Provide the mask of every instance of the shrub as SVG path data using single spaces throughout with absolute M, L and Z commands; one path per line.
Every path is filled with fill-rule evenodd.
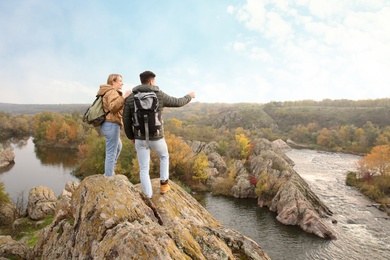
M 351 186 L 357 186 L 358 182 L 357 177 L 355 172 L 353 172 L 349 171 L 347 174 L 346 181 L 346 185 Z
M 235 180 L 237 172 L 235 167 L 233 166 L 228 169 L 227 174 L 225 178 L 221 178 L 216 181 L 213 185 L 212 189 L 212 193 L 215 195 L 230 195 L 231 188 L 232 188 L 235 182 Z
M 258 196 L 260 198 L 265 201 L 270 201 L 274 198 L 282 184 L 285 182 L 285 178 L 279 178 L 265 171 L 263 171 L 260 175 L 256 187 L 255 192 Z
M 0 207 L 2 204 L 6 204 L 10 203 L 9 193 L 5 193 L 5 187 L 3 183 L 0 183 Z
M 377 201 L 385 197 L 384 193 L 377 187 L 372 185 L 364 184 L 363 184 L 360 189 L 362 193 L 374 200 Z

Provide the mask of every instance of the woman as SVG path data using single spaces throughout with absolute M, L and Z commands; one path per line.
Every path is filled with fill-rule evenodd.
M 110 113 L 107 114 L 105 122 L 101 126 L 101 133 L 105 136 L 106 140 L 105 171 L 104 176 L 108 177 L 114 175 L 114 169 L 122 148 L 122 143 L 120 139 L 120 130 L 123 125 L 122 118 L 124 102 L 127 97 L 131 94 L 131 91 L 127 91 L 123 95 L 121 90 L 123 86 L 122 76 L 118 74 L 110 74 L 107 80 L 107 84 L 100 85 L 100 88 L 97 94 L 103 96 L 103 106 L 105 111 Z

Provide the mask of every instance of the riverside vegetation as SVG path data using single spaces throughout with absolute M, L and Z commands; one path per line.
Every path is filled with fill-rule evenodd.
M 381 156 L 382 162 L 365 157 L 359 165 L 359 172 L 349 174 L 346 184 L 355 186 L 365 194 L 379 203 L 388 204 L 390 175 L 388 166 L 384 167 L 389 160 L 388 149 L 390 142 L 390 99 L 362 100 L 357 101 L 347 100 L 325 100 L 320 101 L 306 100 L 301 101 L 271 102 L 265 104 L 245 103 L 232 104 L 192 103 L 182 109 L 165 109 L 164 115 L 166 123 L 167 137 L 170 148 L 176 148 L 177 152 L 171 149 L 172 171 L 173 177 L 187 184 L 200 187 L 205 177 L 202 173 L 206 162 L 204 154 L 190 157 L 191 151 L 184 144 L 184 140 L 198 140 L 204 142 L 214 141 L 218 143 L 218 153 L 227 158 L 247 160 L 251 152 L 251 142 L 257 138 L 265 138 L 271 141 L 278 139 L 291 140 L 300 147 L 364 155 L 369 155 L 374 147 L 381 146 L 380 150 L 374 150 L 376 157 Z M 36 146 L 41 146 L 74 149 L 78 151 L 80 163 L 74 174 L 83 177 L 95 172 L 102 172 L 104 159 L 103 149 L 104 141 L 96 129 L 87 126 L 81 122 L 81 115 L 88 105 L 19 105 L 0 103 L 0 118 L 2 123 L 0 127 L 0 139 L 33 135 Z M 129 171 L 137 167 L 135 149 L 123 135 L 124 147 L 117 172 L 127 175 L 131 181 L 138 182 L 138 176 L 130 176 Z M 152 161 L 152 175 L 158 172 L 155 155 Z M 366 158 L 369 162 L 365 163 Z
M 390 111 L 390 99 L 356 101 L 346 100 L 337 100 L 282 102 L 272 102 L 265 104 L 216 104 L 192 103 L 185 107 L 174 110 L 166 109 L 164 114 L 166 137 L 170 152 L 170 171 L 172 180 L 189 190 L 214 190 L 214 193 L 228 194 L 233 184 L 236 160 L 241 160 L 244 167 L 249 168 L 253 156 L 255 139 L 263 138 L 273 141 L 278 139 L 291 140 L 290 144 L 307 148 L 366 155 L 359 164 L 358 172 L 348 174 L 347 183 L 356 187 L 382 205 L 383 210 L 387 210 L 386 204 L 389 204 L 390 186 L 389 150 L 390 140 L 390 119 L 387 115 Z M 82 123 L 81 112 L 88 106 L 75 105 L 73 111 L 67 106 L 64 112 L 39 111 L 32 109 L 36 114 L 13 114 L 11 110 L 5 110 L 3 103 L 1 106 L 5 112 L 0 112 L 2 138 L 20 137 L 32 134 L 36 145 L 42 147 L 53 147 L 76 150 L 80 161 L 74 173 L 82 179 L 93 174 L 104 172 L 104 139 L 96 129 Z M 208 156 L 203 152 L 194 152 L 193 145 L 189 140 L 195 140 L 206 143 L 214 142 L 216 151 L 226 162 L 225 178 L 209 186 L 206 170 L 208 166 Z M 123 148 L 116 173 L 124 175 L 133 183 L 138 183 L 138 165 L 133 144 L 122 135 Z M 249 174 L 250 181 L 256 188 L 256 195 L 265 199 L 274 196 L 280 187 L 279 183 L 263 174 L 258 177 Z M 158 157 L 152 153 L 151 177 L 158 177 Z M 3 204 L 7 201 L 7 194 L 0 188 L 0 197 Z
M 374 147 L 379 146 L 383 149 L 373 150 L 377 157 L 382 157 L 381 162 L 365 157 L 359 165 L 359 172 L 348 174 L 347 184 L 355 186 L 368 196 L 382 204 L 388 204 L 390 181 L 390 167 L 386 166 L 390 159 L 389 151 L 390 137 L 390 99 L 362 100 L 357 101 L 347 100 L 327 100 L 318 101 L 309 100 L 281 102 L 271 102 L 266 104 L 244 103 L 233 104 L 191 103 L 186 108 L 172 109 L 165 109 L 164 115 L 167 140 L 171 153 L 171 167 L 172 177 L 191 187 L 201 188 L 206 177 L 203 171 L 206 166 L 206 156 L 201 153 L 194 156 L 184 140 L 197 140 L 204 142 L 214 141 L 218 143 L 218 153 L 226 158 L 247 160 L 251 154 L 251 142 L 257 138 L 265 138 L 271 141 L 278 139 L 290 140 L 302 147 L 363 155 L 369 155 Z M 73 149 L 77 150 L 80 163 L 74 174 L 82 178 L 96 172 L 102 172 L 104 159 L 103 149 L 104 141 L 97 129 L 89 127 L 81 122 L 81 114 L 88 105 L 15 105 L 2 103 L 0 107 L 4 112 L 0 112 L 0 139 L 32 135 L 37 146 Z M 128 172 L 137 172 L 138 163 L 136 162 L 135 149 L 123 135 L 124 147 L 116 173 L 125 174 L 132 182 L 138 182 L 138 176 L 133 176 Z M 152 160 L 151 175 L 157 176 L 158 158 L 154 155 Z

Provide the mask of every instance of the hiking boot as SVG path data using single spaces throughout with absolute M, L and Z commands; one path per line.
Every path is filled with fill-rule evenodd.
M 162 194 L 162 195 L 166 193 L 166 192 L 170 190 L 170 187 L 167 180 L 165 183 L 162 183 L 161 181 L 160 186 L 160 194 Z

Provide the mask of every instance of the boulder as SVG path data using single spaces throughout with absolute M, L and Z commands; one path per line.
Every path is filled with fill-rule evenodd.
M 75 181 L 71 182 L 68 181 L 65 185 L 64 189 L 61 193 L 58 201 L 55 208 L 55 216 L 54 220 L 57 224 L 60 220 L 67 218 L 71 218 L 72 217 L 71 206 L 71 200 L 73 192 L 74 192 L 79 185 L 79 182 Z
M 58 200 L 54 192 L 50 189 L 46 187 L 42 186 L 38 186 L 31 189 L 28 196 L 27 212 L 30 218 L 34 220 L 39 220 L 45 218 L 46 216 L 54 214 L 56 206 Z
M 216 168 L 216 169 L 219 174 L 223 174 L 226 172 L 227 168 L 226 162 L 224 160 L 218 153 L 214 152 L 208 154 L 209 167 L 212 168 Z
M 12 239 L 11 236 L 0 236 L 0 259 L 22 259 L 31 260 L 35 259 L 33 249 L 21 242 L 18 242 Z
M 279 149 L 284 152 L 289 151 L 287 150 L 291 150 L 291 147 L 285 142 L 281 139 L 278 139 L 274 141 L 271 144 L 273 149 Z
M 205 145 L 203 150 L 202 151 L 207 155 L 212 154 L 210 153 L 215 153 L 217 149 L 218 145 L 218 143 L 214 141 L 211 141 L 211 142 Z
M 239 160 L 235 160 L 234 167 L 236 174 L 235 180 L 234 184 L 231 189 L 231 195 L 236 198 L 256 198 L 257 196 L 255 192 L 255 185 L 253 185 L 250 181 L 249 174 L 244 166 L 243 162 Z
M 6 167 L 14 163 L 14 160 L 15 156 L 12 150 L 6 149 L 5 149 L 0 150 L 0 168 Z
M 11 226 L 14 221 L 15 221 L 17 214 L 17 210 L 15 206 L 11 203 L 2 203 L 0 207 L 0 226 Z
M 196 141 L 185 140 L 187 141 L 185 141 L 194 153 L 197 154 L 201 152 L 204 148 L 206 144 L 206 143 L 195 140 Z
M 154 194 L 153 199 L 148 199 L 140 190 L 140 185 L 133 186 L 124 175 L 117 175 L 107 178 L 101 175 L 93 175 L 84 179 L 72 194 L 68 211 L 70 214 L 55 216 L 55 220 L 44 229 L 34 249 L 36 256 L 45 259 L 163 259 L 270 259 L 257 243 L 234 230 L 224 227 L 207 212 L 194 198 L 173 182 L 170 182 L 171 190 L 163 196 L 158 193 L 159 185 L 159 179 L 152 179 Z
M 269 153 L 267 152 L 271 151 L 283 160 L 287 162 L 288 164 L 293 165 L 294 165 L 294 162 L 283 152 L 284 151 L 275 145 L 275 144 L 264 138 L 259 138 L 254 141 L 254 148 L 253 152 L 254 156 L 258 155 L 263 156 L 264 153 Z

